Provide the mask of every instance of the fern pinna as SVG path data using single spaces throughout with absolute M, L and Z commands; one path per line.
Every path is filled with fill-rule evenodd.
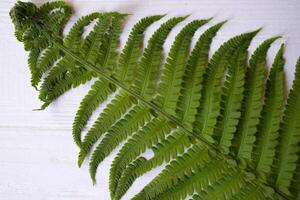
M 158 166 L 167 163 L 165 169 L 132 199 L 300 199 L 300 58 L 297 63 L 293 85 L 286 102 L 283 45 L 279 49 L 267 78 L 266 59 L 268 50 L 277 37 L 266 40 L 255 50 L 248 63 L 248 47 L 260 29 L 233 37 L 225 43 L 209 58 L 209 51 L 213 39 L 226 21 L 217 23 L 206 30 L 199 38 L 190 52 L 190 45 L 196 31 L 212 19 L 195 20 L 185 25 L 176 37 L 164 63 L 163 45 L 169 34 L 176 25 L 183 22 L 188 16 L 175 17 L 167 20 L 156 30 L 149 40 L 147 46 L 143 48 L 144 34 L 148 27 L 166 16 L 160 15 L 145 17 L 134 26 L 123 49 L 119 52 L 119 42 L 123 24 L 128 16 L 117 12 L 93 13 L 79 19 L 64 36 L 63 31 L 72 13 L 71 7 L 62 1 L 46 3 L 38 7 L 32 3 L 18 2 L 9 13 L 15 26 L 17 39 L 24 43 L 25 50 L 29 51 L 29 65 L 32 85 L 38 89 L 40 98 L 44 103 L 40 109 L 44 109 L 52 102 L 67 91 L 92 79 L 96 80 L 90 90 L 81 102 L 73 123 L 73 138 L 79 148 L 78 165 L 81 166 L 91 152 L 89 167 L 91 177 L 94 183 L 98 166 L 119 144 L 124 143 L 111 165 L 109 185 L 112 199 L 120 199 L 138 177 Z M 104 108 L 92 126 L 82 138 L 82 133 L 95 110 L 107 100 Z M 150 159 L 141 154 L 148 149 L 154 153 Z M 92 25 L 92 30 L 84 37 L 85 28 Z

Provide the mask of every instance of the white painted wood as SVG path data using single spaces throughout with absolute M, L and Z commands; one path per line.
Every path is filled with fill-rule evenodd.
M 7 200 L 36 200 L 102 199 L 106 200 L 110 199 L 108 189 L 108 179 L 109 167 L 114 155 L 109 157 L 100 166 L 98 172 L 98 184 L 93 187 L 88 174 L 88 169 L 86 163 L 82 169 L 78 169 L 76 162 L 78 150 L 72 140 L 71 131 L 72 121 L 80 100 L 88 90 L 89 84 L 69 92 L 44 111 L 40 112 L 31 110 L 39 107 L 41 103 L 37 98 L 37 93 L 30 85 L 30 76 L 27 66 L 27 55 L 21 43 L 17 42 L 13 34 L 13 26 L 8 15 L 9 10 L 16 1 L 10 0 L 0 0 L 0 28 L 1 32 L 0 39 L 0 199 Z M 251 45 L 250 52 L 264 39 L 280 34 L 284 37 L 273 45 L 268 58 L 272 59 L 281 42 L 286 43 L 286 54 L 287 61 L 286 68 L 289 86 L 293 77 L 295 61 L 300 54 L 300 0 L 242 0 L 238 1 L 232 0 L 204 0 L 200 1 L 192 0 L 139 1 L 103 0 L 75 0 L 70 2 L 74 7 L 76 12 L 70 23 L 70 26 L 81 15 L 95 11 L 120 11 L 131 13 L 122 36 L 122 46 L 127 38 L 130 28 L 140 17 L 148 15 L 166 13 L 170 16 L 192 14 L 188 20 L 214 16 L 215 18 L 206 28 L 224 19 L 230 19 L 213 42 L 212 52 L 223 42 L 232 36 L 245 31 L 253 30 L 259 27 L 263 27 L 263 31 L 256 37 Z M 129 199 L 140 190 L 143 185 L 151 180 L 160 170 L 155 170 L 137 181 L 123 199 Z M 175 35 L 186 22 L 184 22 L 174 29 L 165 46 L 167 50 Z M 150 36 L 160 23 L 156 23 L 147 32 L 146 39 Z M 204 27 L 195 34 L 199 36 Z M 44 2 L 39 0 L 33 2 Z

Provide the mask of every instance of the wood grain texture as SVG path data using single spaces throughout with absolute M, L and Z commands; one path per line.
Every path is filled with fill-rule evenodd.
M 37 98 L 37 93 L 30 85 L 30 74 L 27 67 L 27 54 L 23 49 L 22 44 L 17 41 L 13 34 L 13 26 L 7 13 L 16 1 L 8 0 L 1 0 L 0 5 L 0 142 L 0 199 L 9 200 L 38 200 L 101 199 L 109 200 L 108 181 L 109 166 L 114 156 L 116 151 L 101 164 L 98 170 L 98 184 L 93 187 L 88 174 L 87 163 L 79 170 L 76 163 L 78 150 L 72 140 L 71 131 L 73 118 L 80 101 L 88 90 L 90 83 L 75 89 L 60 98 L 45 111 L 40 112 L 31 110 L 40 107 L 41 103 Z M 147 15 L 167 13 L 171 16 L 191 14 L 190 18 L 176 27 L 167 41 L 165 48 L 167 50 L 175 36 L 183 25 L 196 18 L 216 17 L 213 21 L 197 32 L 195 39 L 208 27 L 224 19 L 230 20 L 219 33 L 213 43 L 211 54 L 220 44 L 232 36 L 245 31 L 253 30 L 259 27 L 263 27 L 263 31 L 255 38 L 250 48 L 250 53 L 264 40 L 272 36 L 280 34 L 284 37 L 273 45 L 269 54 L 269 62 L 273 58 L 281 42 L 286 42 L 286 49 L 285 56 L 287 60 L 286 68 L 289 87 L 293 76 L 295 63 L 300 53 L 300 0 L 294 0 L 285 1 L 279 0 L 204 0 L 200 1 L 194 0 L 135 1 L 109 0 L 75 0 L 70 2 L 74 7 L 76 12 L 69 23 L 68 28 L 82 15 L 95 11 L 120 11 L 133 14 L 127 20 L 122 36 L 121 45 L 123 46 L 133 24 L 140 18 Z M 136 193 L 162 169 L 158 168 L 139 179 L 124 197 L 123 199 L 129 199 Z M 147 31 L 146 38 L 147 40 L 160 23 L 156 23 Z M 45 1 L 32 1 L 38 3 Z

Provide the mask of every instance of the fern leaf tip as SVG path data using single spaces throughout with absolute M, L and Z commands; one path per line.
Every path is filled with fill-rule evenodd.
M 32 109 L 32 111 L 42 111 L 46 109 L 46 107 L 44 106 L 39 107 L 41 108 Z
M 252 32 L 254 35 L 254 36 L 258 33 L 264 28 L 262 27 L 261 27 L 257 29 Z
M 222 25 L 228 22 L 230 20 L 228 19 L 226 20 L 224 20 L 218 23 L 220 25 Z
M 79 154 L 77 162 L 78 167 L 80 168 L 82 166 L 84 159 L 84 157 L 80 154 Z
M 214 19 L 213 15 L 212 17 L 210 17 L 204 20 L 208 22 Z
M 184 20 L 188 18 L 189 16 L 190 18 L 190 14 L 184 16 L 182 16 L 182 20 Z

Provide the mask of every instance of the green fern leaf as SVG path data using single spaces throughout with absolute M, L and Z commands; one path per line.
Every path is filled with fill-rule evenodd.
M 145 30 L 152 24 L 163 17 L 163 15 L 153 15 L 155 16 L 146 17 L 142 19 L 136 24 L 134 26 L 130 34 L 125 46 L 120 55 L 118 64 L 116 70 L 115 76 L 117 80 L 121 81 L 126 85 L 130 86 L 130 84 L 134 81 L 139 60 L 142 55 L 142 48 Z
M 80 155 L 79 159 L 80 157 L 79 163 L 83 163 L 82 162 L 84 158 L 89 152 L 92 147 L 98 140 L 116 121 L 118 119 L 126 112 L 127 108 L 131 106 L 132 104 L 132 98 L 125 93 L 121 91 L 120 93 L 116 95 L 114 99 L 109 103 L 99 115 L 92 127 L 87 133 L 84 138 L 81 145 Z
M 224 160 L 217 159 L 213 159 L 213 160 L 204 165 L 199 169 L 195 170 L 190 176 L 185 175 L 183 178 L 178 181 L 178 183 L 172 186 L 166 190 L 161 193 L 156 197 L 153 199 L 169 199 L 176 200 L 185 199 L 188 195 L 192 195 L 195 191 L 200 191 L 216 181 L 225 174 L 226 174 L 227 171 L 231 170 L 228 166 L 226 162 L 224 162 Z
M 33 86 L 37 88 L 37 86 L 41 80 L 42 77 L 44 73 L 50 69 L 52 66 L 53 68 L 54 63 L 61 58 L 61 54 L 58 48 L 57 48 L 52 45 L 50 45 L 40 57 L 37 61 L 35 69 L 35 75 L 33 76 L 31 81 Z
M 209 141 L 213 142 L 212 136 L 217 120 L 220 110 L 220 101 L 221 95 L 222 81 L 224 74 L 225 70 L 229 63 L 230 56 L 235 53 L 239 46 L 245 43 L 249 43 L 258 31 L 254 31 L 249 33 L 240 35 L 233 38 L 228 41 L 221 46 L 213 56 L 208 66 L 206 74 L 205 74 L 203 91 L 199 109 L 197 115 L 196 120 L 194 123 L 194 129 L 196 133 L 200 133 Z
M 146 100 L 151 100 L 152 97 L 156 89 L 157 85 L 157 80 L 159 76 L 159 69 L 162 64 L 163 56 L 162 50 L 164 42 L 167 37 L 174 26 L 185 19 L 187 17 L 176 17 L 168 20 L 168 21 L 161 25 L 159 29 L 157 29 L 148 42 L 148 45 L 144 52 L 139 65 L 137 74 L 137 78 L 134 84 L 134 90 L 138 91 Z
M 162 164 L 164 161 L 168 162 L 171 158 L 175 158 L 178 154 L 182 154 L 186 148 L 190 146 L 190 139 L 186 136 L 182 130 L 175 130 L 164 139 L 160 142 L 156 144 L 151 147 L 154 153 L 154 156 L 148 160 L 144 157 L 140 157 L 130 163 L 125 169 L 122 173 L 121 177 L 118 182 L 117 188 L 114 197 L 116 199 L 120 199 L 126 192 L 136 179 L 148 171 L 157 166 Z
M 41 109 L 43 109 L 47 107 L 50 103 L 51 102 L 47 102 L 48 91 L 50 91 L 57 81 L 64 79 L 65 76 L 67 72 L 67 66 L 75 66 L 75 64 L 73 60 L 70 57 L 66 56 L 65 56 L 57 62 L 57 64 L 52 68 L 51 69 L 48 74 L 44 79 L 39 92 L 39 99 L 45 102 L 42 106 Z
M 230 59 L 229 63 L 227 76 L 222 90 L 221 104 L 221 108 L 220 115 L 218 121 L 216 125 L 214 137 L 215 137 L 219 144 L 223 149 L 225 153 L 229 153 L 229 148 L 231 145 L 231 141 L 234 136 L 240 115 L 241 101 L 242 103 L 243 96 L 245 77 L 246 65 L 248 53 L 247 50 L 251 42 L 239 46 Z
M 187 151 L 184 155 L 180 156 L 175 160 L 171 161 L 171 163 L 155 178 L 138 194 L 134 198 L 135 200 L 142 199 L 151 199 L 158 195 L 175 184 L 186 175 L 189 175 L 200 166 L 202 166 L 211 160 L 208 150 L 204 147 L 200 145 L 195 145 Z
M 200 103 L 203 75 L 205 71 L 206 67 L 208 63 L 208 56 L 211 43 L 216 34 L 226 21 L 224 21 L 213 26 L 203 33 L 197 42 L 189 58 L 185 71 L 183 78 L 181 92 L 180 90 L 180 95 L 178 100 L 177 111 L 178 118 L 182 120 L 182 122 L 190 128 L 192 128 L 192 125 L 195 120 L 195 116 Z
M 276 181 L 276 185 L 278 189 L 286 193 L 289 193 L 289 187 L 293 188 L 291 183 L 293 176 L 293 172 L 295 171 L 297 163 L 297 159 L 299 159 L 299 155 L 300 149 L 299 145 L 300 141 L 300 126 L 299 128 L 300 120 L 300 116 L 299 112 L 300 106 L 300 95 L 299 91 L 300 87 L 300 61 L 298 60 L 296 67 L 295 78 L 293 82 L 293 85 L 288 97 L 286 109 L 284 113 L 283 120 L 280 129 L 280 140 L 277 155 L 278 160 L 275 163 L 275 167 L 277 176 Z M 299 187 L 295 189 L 299 192 Z
M 107 65 L 113 65 L 112 61 L 115 61 L 116 53 L 118 46 L 119 42 L 120 28 L 123 15 L 116 14 L 112 13 L 106 13 L 108 14 L 99 15 L 98 20 L 92 31 L 84 40 L 81 46 L 79 53 L 84 57 L 87 62 L 105 67 Z M 96 74 L 87 71 L 83 68 L 79 69 L 74 69 L 76 65 L 73 60 L 73 64 L 67 65 L 68 73 L 67 70 L 64 74 L 58 75 L 64 77 L 64 80 L 55 79 L 49 84 L 43 84 L 41 88 L 42 96 L 46 96 L 46 98 L 42 100 L 46 102 L 42 107 L 44 108 L 65 92 L 74 87 L 91 79 Z M 83 19 L 83 22 L 79 22 L 77 28 L 77 34 L 82 32 L 84 26 L 91 22 L 94 16 L 87 16 Z M 71 32 L 73 37 L 77 36 Z M 76 48 L 77 52 L 79 50 Z M 104 52 L 108 54 L 104 54 Z M 101 61 L 99 64 L 99 60 Z
M 107 81 L 98 80 L 92 85 L 90 90 L 86 96 L 83 99 L 80 104 L 80 106 L 76 114 L 73 124 L 73 132 L 72 132 L 75 143 L 80 147 L 81 145 L 81 133 L 83 129 L 93 112 L 99 105 L 101 103 L 105 101 L 110 93 L 112 93 L 114 89 L 109 87 Z
M 109 155 L 119 144 L 129 136 L 133 134 L 139 127 L 144 125 L 146 121 L 149 121 L 151 116 L 148 108 L 142 107 L 137 105 L 131 108 L 128 113 L 124 117 L 124 118 L 115 123 L 107 132 L 99 144 L 94 151 L 91 158 L 90 166 L 95 166 L 95 168 L 103 161 L 105 157 Z M 90 149 L 86 150 L 83 149 L 79 152 L 78 163 L 80 167 L 83 161 Z
M 29 59 L 28 61 L 30 70 L 32 75 L 31 80 L 32 86 L 36 87 L 41 73 L 40 68 L 38 65 L 38 61 L 40 57 L 44 57 L 42 52 L 49 44 L 49 42 L 45 36 L 41 34 L 39 29 L 37 27 L 31 26 L 29 20 L 37 16 L 44 18 L 43 27 L 51 28 L 50 29 L 53 35 L 61 36 L 63 28 L 70 17 L 72 12 L 70 7 L 64 2 L 50 2 L 43 4 L 39 9 L 32 3 L 27 3 L 19 2 L 18 7 L 23 11 L 18 11 L 18 9 L 11 9 L 10 15 L 16 27 L 16 31 L 15 34 L 18 39 L 23 42 L 26 50 L 30 50 Z M 26 18 L 25 15 L 33 17 Z M 18 20 L 22 19 L 21 22 Z M 55 23 L 52 22 L 55 21 Z
M 78 20 L 66 36 L 62 34 L 64 27 L 72 13 L 70 6 L 63 2 L 51 2 L 38 7 L 31 3 L 18 2 L 10 12 L 14 24 L 16 38 L 24 43 L 25 50 L 29 51 L 28 61 L 32 76 L 32 85 L 37 88 L 40 84 L 40 99 L 44 102 L 43 109 L 67 91 L 95 77 L 96 81 L 82 102 L 75 119 L 73 127 L 73 138 L 80 148 L 78 160 L 79 167 L 90 152 L 95 143 L 99 142 L 90 159 L 90 173 L 94 182 L 98 165 L 123 141 L 127 139 L 113 162 L 110 172 L 110 189 L 112 199 L 120 199 L 139 176 L 165 162 L 169 162 L 164 170 L 133 199 L 181 199 L 193 195 L 191 199 L 299 199 L 300 169 L 299 104 L 299 60 L 297 66 L 293 87 L 290 93 L 282 122 L 280 122 L 285 92 L 282 46 L 276 57 L 266 87 L 266 92 L 264 97 L 264 68 L 267 50 L 276 38 L 272 38 L 264 42 L 255 52 L 250 60 L 250 67 L 246 68 L 247 49 L 252 39 L 258 31 L 243 34 L 233 38 L 220 47 L 209 62 L 208 55 L 211 41 L 224 22 L 218 24 L 207 30 L 200 38 L 189 57 L 190 43 L 195 31 L 209 20 L 196 20 L 186 25 L 176 37 L 165 63 L 163 63 L 163 45 L 171 30 L 187 17 L 175 17 L 162 24 L 151 37 L 144 51 L 142 45 L 146 28 L 163 16 L 146 17 L 135 25 L 123 50 L 119 53 L 119 42 L 125 14 L 115 12 L 103 13 L 93 13 Z M 92 114 L 100 104 L 105 107 L 82 141 L 80 136 Z M 147 149 L 153 150 L 154 155 L 150 158 L 145 158 L 140 154 Z M 90 33 L 83 38 L 85 28 L 94 21 L 96 22 Z
M 195 198 L 195 196 L 193 199 L 219 200 L 226 199 L 230 199 L 241 190 L 241 188 L 247 184 L 245 176 L 242 171 L 233 170 L 224 175 L 223 175 L 221 179 L 210 185 L 205 189 L 199 192 L 197 196 L 199 197 Z
M 167 112 L 175 116 L 175 110 L 178 99 L 178 94 L 180 90 L 182 82 L 182 79 L 185 69 L 189 52 L 190 43 L 195 32 L 198 28 L 210 20 L 196 20 L 191 22 L 183 28 L 180 32 L 176 37 L 172 45 L 162 72 L 160 83 L 158 87 L 157 97 L 156 95 L 155 103 L 165 110 Z
M 269 195 L 269 198 L 266 194 L 266 192 L 264 189 L 261 185 L 250 182 L 248 182 L 247 185 L 242 188 L 240 192 L 233 196 L 232 200 L 252 200 L 250 199 L 260 200 L 271 199 Z
M 118 181 L 121 176 L 123 171 L 128 164 L 138 156 L 141 152 L 145 151 L 147 147 L 151 147 L 153 143 L 154 143 L 164 138 L 164 135 L 170 131 L 171 127 L 166 123 L 165 119 L 161 119 L 159 118 L 155 118 L 145 125 L 142 130 L 139 131 L 131 137 L 118 153 L 111 166 L 110 173 L 110 190 L 113 198 L 114 196 Z M 93 168 L 89 168 L 92 169 L 91 174 L 92 179 L 95 180 L 95 171 Z
M 259 124 L 259 119 L 263 104 L 262 100 L 264 95 L 265 75 L 266 58 L 268 49 L 270 48 L 270 45 L 279 37 L 274 37 L 276 38 L 271 38 L 265 41 L 256 49 L 251 58 L 249 62 L 250 63 L 246 73 L 245 96 L 242 105 L 242 113 L 237 130 L 236 137 L 233 143 L 232 148 L 233 152 L 235 152 L 238 158 L 251 158 L 251 154 L 253 145 L 255 140 L 255 134 L 257 130 L 256 126 Z
M 271 165 L 272 165 L 275 153 L 275 148 L 278 142 L 277 142 L 279 134 L 278 132 L 280 124 L 282 107 L 283 107 L 284 93 L 284 86 L 285 82 L 284 77 L 284 73 L 283 69 L 285 61 L 283 57 L 283 45 L 282 45 L 275 58 L 269 77 L 266 88 L 265 104 L 262 111 L 262 116 L 258 127 L 256 144 L 253 152 L 253 156 L 257 172 L 262 175 L 269 175 L 271 171 Z

